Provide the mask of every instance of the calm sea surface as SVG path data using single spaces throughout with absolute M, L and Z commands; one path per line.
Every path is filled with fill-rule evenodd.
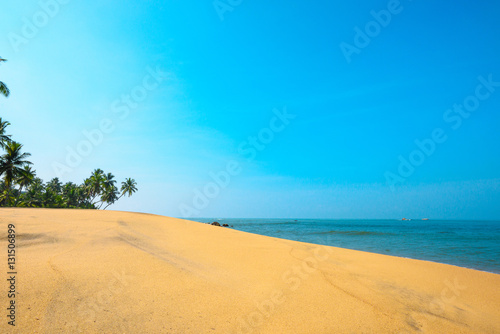
M 237 230 L 274 237 L 299 241 L 333 246 L 390 255 L 450 264 L 500 274 L 500 221 L 472 221 L 430 220 L 426 221 L 418 220 L 405 221 L 397 220 L 337 220 L 271 219 L 225 219 L 201 218 L 192 220 L 206 223 L 215 221 L 233 226 Z

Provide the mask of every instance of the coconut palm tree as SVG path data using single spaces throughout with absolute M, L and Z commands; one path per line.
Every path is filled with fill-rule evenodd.
M 55 177 L 46 184 L 46 189 L 48 189 L 52 190 L 55 194 L 60 194 L 62 189 L 62 184 L 59 179 L 60 178 Z
M 20 174 L 15 181 L 19 186 L 19 195 L 16 199 L 15 205 L 16 207 L 19 202 L 23 194 L 22 192 L 23 188 L 26 188 L 32 183 L 35 176 L 35 172 L 29 165 L 25 165 L 23 169 Z
M 118 197 L 118 190 L 115 185 L 116 181 L 115 179 L 114 181 L 114 175 L 111 173 L 106 173 L 108 174 L 103 174 L 102 182 L 101 197 L 101 203 L 98 208 L 99 209 L 106 203 L 108 203 L 108 206 L 116 201 Z
M 28 187 L 32 182 L 35 177 L 36 174 L 34 170 L 29 165 L 25 165 L 20 175 L 16 180 L 16 182 L 20 187 L 19 191 L 22 192 L 22 189 Z
M 27 192 L 23 195 L 21 200 L 18 206 L 29 207 L 42 207 L 43 202 L 42 198 L 45 188 L 43 182 L 40 178 L 34 177 L 30 184 L 27 188 Z
M 121 197 L 126 194 L 128 194 L 128 198 L 129 197 L 135 192 L 138 190 L 136 186 L 137 186 L 137 184 L 135 180 L 130 178 L 127 178 L 123 183 L 122 181 L 121 191 L 122 193 L 120 197 Z
M 0 81 L 0 94 L 5 95 L 3 96 L 8 97 L 10 94 L 10 92 L 8 88 L 4 83 Z M 0 62 L 3 62 L 7 60 L 0 57 Z
M 12 184 L 21 174 L 22 176 L 24 166 L 32 164 L 30 161 L 26 160 L 25 159 L 32 155 L 28 153 L 20 153 L 23 146 L 19 143 L 12 141 L 5 145 L 5 153 L 0 158 L 0 176 L 4 176 L 4 181 L 7 192 L 7 203 L 10 204 L 10 197 L 12 190 Z
M 126 194 L 127 194 L 129 198 L 132 194 L 138 190 L 136 186 L 137 186 L 137 184 L 135 180 L 130 178 L 127 178 L 123 183 L 122 181 L 120 192 L 121 190 L 121 195 L 114 200 L 113 202 L 108 204 L 103 210 L 105 210 L 108 206 L 112 204 L 118 200 Z
M 7 143 L 11 141 L 11 135 L 6 135 L 5 131 L 6 129 L 10 124 L 8 121 L 3 121 L 1 117 L 0 118 L 0 147 L 4 148 L 6 144 Z
M 106 208 L 105 206 L 103 210 L 104 210 L 109 206 L 114 203 L 118 200 L 118 189 L 113 184 L 112 186 L 105 188 L 104 192 L 101 197 L 102 204 L 99 206 L 99 210 L 105 203 L 107 203 Z
M 6 189 L 2 189 L 0 192 L 0 204 L 3 206 L 9 206 L 9 204 L 8 200 L 10 199 L 8 190 Z
M 103 186 L 105 179 L 104 172 L 100 169 L 95 169 L 89 178 L 85 180 L 85 186 L 90 202 L 94 203 L 95 204 L 99 201 L 95 201 L 95 198 L 100 195 L 103 190 Z
M 115 186 L 116 180 L 114 180 L 114 176 L 112 173 L 108 173 L 103 176 L 103 187 L 106 188 Z

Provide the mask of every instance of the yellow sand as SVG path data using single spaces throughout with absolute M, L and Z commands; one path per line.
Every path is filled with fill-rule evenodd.
M 16 327 L 7 325 L 8 283 L 3 279 L 0 289 L 1 333 L 330 333 L 500 333 L 500 275 L 493 274 L 446 265 L 271 238 L 189 221 L 145 214 L 105 211 L 42 209 L 1 209 L 0 241 L 2 277 L 7 277 L 7 224 L 14 223 L 17 232 Z

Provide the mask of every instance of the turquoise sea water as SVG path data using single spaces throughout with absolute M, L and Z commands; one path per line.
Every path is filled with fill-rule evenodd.
M 432 261 L 496 273 L 500 275 L 500 221 L 489 221 L 413 220 L 409 221 L 393 220 L 328 220 L 296 219 L 228 219 L 201 218 L 192 220 L 206 223 L 216 221 L 234 226 L 236 230 L 280 238 L 365 251 L 402 257 Z

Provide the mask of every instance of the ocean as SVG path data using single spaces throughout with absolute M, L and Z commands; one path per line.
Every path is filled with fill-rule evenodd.
M 500 274 L 500 221 L 431 220 L 412 220 L 408 221 L 394 220 L 336 220 L 314 219 L 227 219 L 201 218 L 192 220 L 205 223 L 217 221 L 221 224 L 227 224 L 238 230 L 273 237 L 364 251 L 401 257 L 424 260 L 448 264 Z

